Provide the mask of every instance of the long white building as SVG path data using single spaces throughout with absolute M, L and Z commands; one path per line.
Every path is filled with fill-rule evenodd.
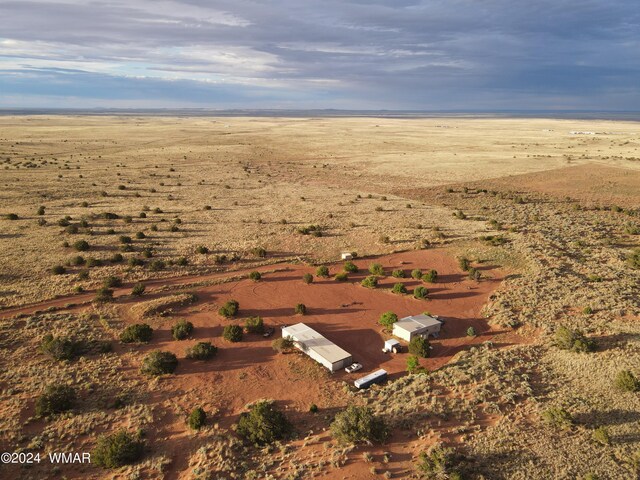
M 282 335 L 284 338 L 289 337 L 293 340 L 296 347 L 321 364 L 333 372 L 349 366 L 352 362 L 352 356 L 347 352 L 302 322 L 294 325 L 282 328 Z

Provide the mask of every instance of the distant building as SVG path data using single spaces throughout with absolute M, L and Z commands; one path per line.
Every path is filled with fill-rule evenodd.
M 316 361 L 324 366 L 332 372 L 345 368 L 353 363 L 352 356 L 347 352 L 330 341 L 320 334 L 303 323 L 299 323 L 294 325 L 282 328 L 282 337 L 289 337 L 294 341 L 294 345 L 300 350 Z
M 341 253 L 341 259 L 344 260 L 352 260 L 353 258 L 353 254 L 349 252 L 345 252 Z
M 392 333 L 395 336 L 409 342 L 416 336 L 421 336 L 425 338 L 429 335 L 437 337 L 440 331 L 442 324 L 440 320 L 431 316 L 423 314 L 419 314 L 403 318 L 394 323 Z

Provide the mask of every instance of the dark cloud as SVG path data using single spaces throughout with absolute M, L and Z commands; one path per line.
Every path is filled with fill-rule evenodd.
M 450 109 L 535 108 L 640 109 L 640 8 L 635 0 L 482 0 L 327 0 L 321 1 L 265 0 L 121 0 L 99 1 L 69 0 L 19 1 L 0 2 L 0 94 L 0 107 L 33 102 L 40 98 L 63 105 L 69 98 L 107 105 L 119 101 L 159 106 L 184 104 L 214 107 L 292 107 Z

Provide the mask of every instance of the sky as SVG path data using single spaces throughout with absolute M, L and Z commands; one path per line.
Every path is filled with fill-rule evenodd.
M 0 0 L 0 108 L 231 108 L 445 110 L 640 110 L 640 1 L 628 0 L 194 0 Z

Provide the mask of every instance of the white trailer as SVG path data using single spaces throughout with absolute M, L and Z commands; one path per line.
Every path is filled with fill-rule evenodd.
M 332 372 L 345 368 L 353 363 L 352 355 L 347 352 L 327 339 L 323 336 L 303 323 L 299 323 L 294 325 L 282 328 L 282 334 L 283 338 L 290 337 L 293 341 L 295 346 L 316 361 L 324 366 Z

